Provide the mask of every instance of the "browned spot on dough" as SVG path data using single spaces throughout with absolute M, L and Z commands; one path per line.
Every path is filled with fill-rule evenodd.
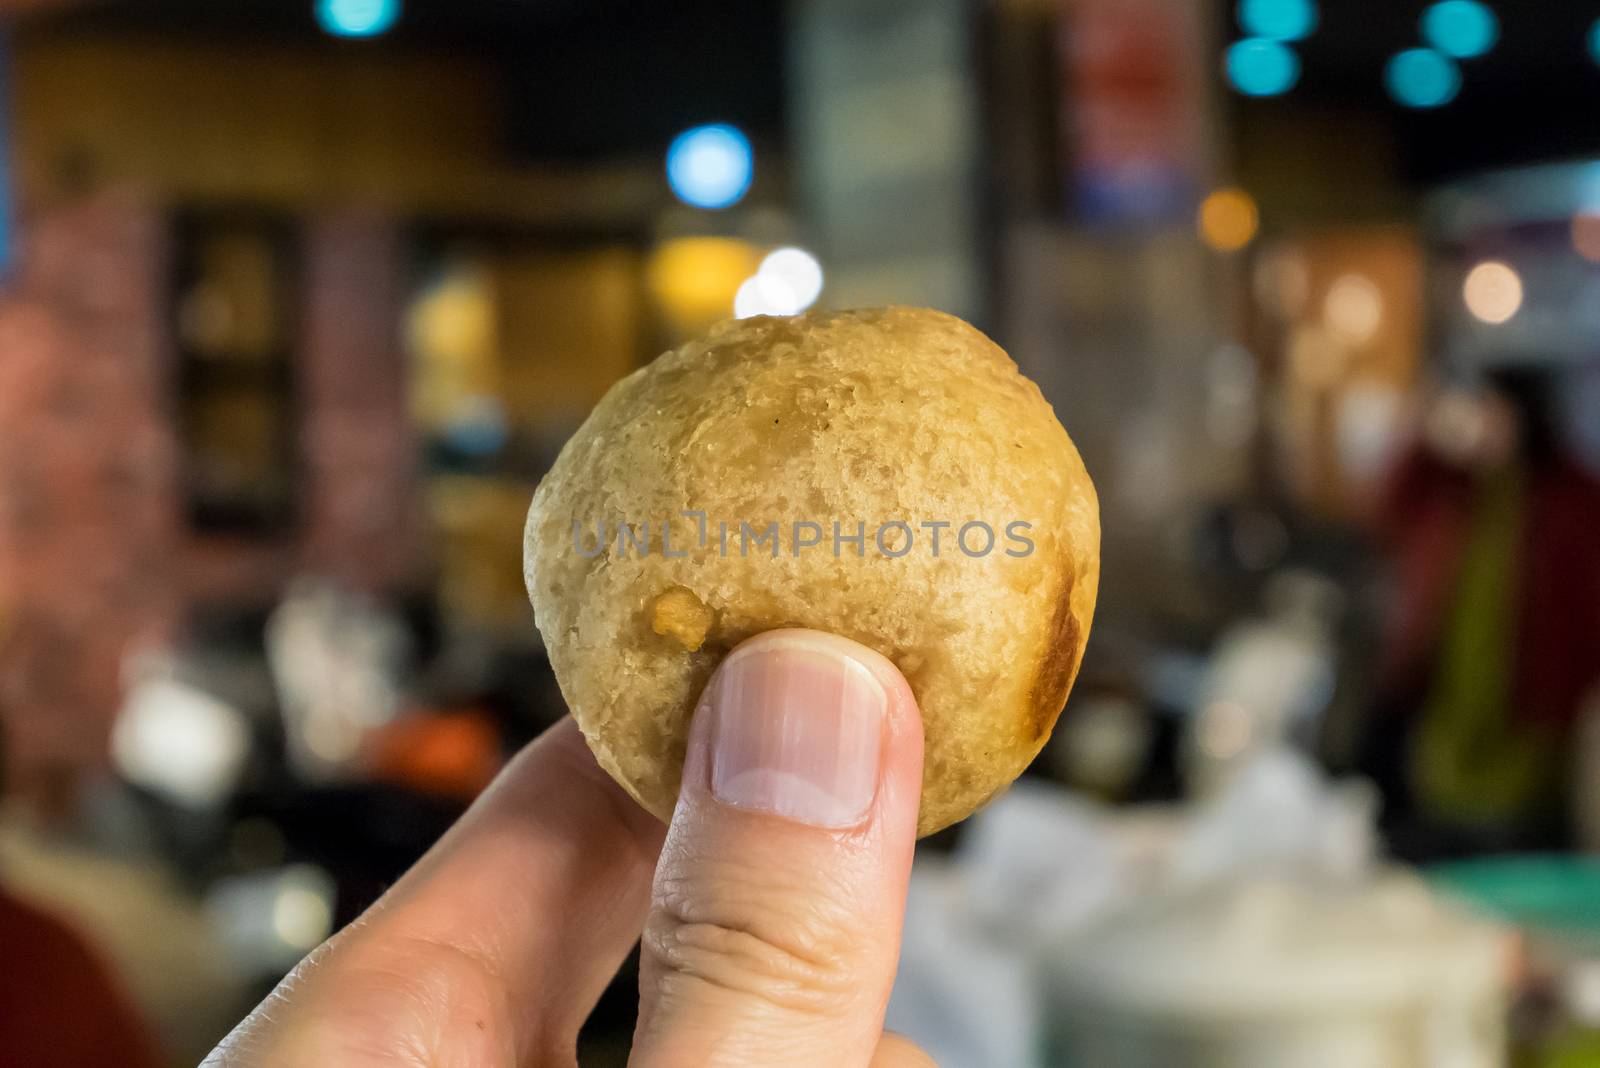
M 651 627 L 657 635 L 672 637 L 690 652 L 700 649 L 715 622 L 715 612 L 691 590 L 683 586 L 671 586 L 653 601 Z
M 1031 713 L 1028 723 L 1032 741 L 1037 742 L 1048 735 L 1063 707 L 1075 673 L 1081 651 L 1081 629 L 1073 612 L 1071 603 L 1074 586 L 1074 567 L 1071 558 L 1064 558 L 1059 568 L 1062 578 L 1061 588 L 1057 595 L 1053 618 L 1031 692 Z

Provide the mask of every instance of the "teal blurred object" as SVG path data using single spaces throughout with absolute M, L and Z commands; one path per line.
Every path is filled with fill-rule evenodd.
M 1413 48 L 1401 52 L 1390 58 L 1385 70 L 1385 79 L 1390 95 L 1398 102 L 1408 107 L 1423 109 L 1442 106 L 1453 100 L 1460 91 L 1462 78 L 1459 68 L 1452 59 L 1429 48 Z
M 1586 949 L 1600 949 L 1600 859 L 1557 855 L 1530 855 L 1455 862 L 1430 867 L 1423 874 L 1435 888 L 1535 933 L 1556 934 L 1582 942 Z
M 1440 0 L 1424 12 L 1421 23 L 1423 38 L 1439 52 L 1460 59 L 1474 58 L 1486 54 L 1499 39 L 1499 22 L 1493 10 L 1479 0 Z
M 1286 92 L 1298 81 L 1301 71 L 1300 59 L 1294 50 L 1279 41 L 1262 38 L 1247 38 L 1236 42 L 1227 49 L 1225 67 L 1228 79 L 1239 92 L 1249 96 L 1273 96 Z
M 339 37 L 362 38 L 379 36 L 393 27 L 401 12 L 401 0 L 318 0 L 316 7 L 317 19 L 327 33 Z
M 1317 3 L 1313 0 L 1240 0 L 1237 9 L 1237 19 L 1242 28 L 1252 36 L 1280 41 L 1294 41 L 1303 39 L 1316 28 L 1319 16 Z

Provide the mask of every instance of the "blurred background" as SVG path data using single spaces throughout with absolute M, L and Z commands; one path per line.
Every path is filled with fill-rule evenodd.
M 0 1065 L 191 1065 L 311 947 L 366 907 L 462 810 L 509 753 L 564 713 L 521 586 L 520 525 L 534 482 L 612 381 L 721 317 L 895 302 L 939 306 L 983 327 L 1037 380 L 1078 443 L 1102 495 L 1105 573 L 1093 640 L 1061 727 L 1029 777 L 978 817 L 921 849 L 891 1019 L 953 1068 L 1193 1065 L 1366 1068 L 1600 1065 L 1600 121 L 1600 3 L 1595 0 L 683 0 L 0 0 Z M 583 1034 L 584 1064 L 623 1064 L 636 996 L 629 966 Z

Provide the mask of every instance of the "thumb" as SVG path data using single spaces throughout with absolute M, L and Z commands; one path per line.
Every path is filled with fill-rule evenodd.
M 643 944 L 640 1018 L 632 1063 L 637 1068 L 747 1065 L 864 1068 L 872 1062 L 896 965 L 905 896 L 916 832 L 923 754 L 920 716 L 906 681 L 887 659 L 847 639 L 811 631 L 783 630 L 763 634 L 735 648 L 712 678 L 693 719 L 680 796 L 657 872 Z

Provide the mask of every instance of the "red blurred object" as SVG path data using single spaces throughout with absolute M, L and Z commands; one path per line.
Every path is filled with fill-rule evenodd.
M 1527 513 L 1518 586 L 1512 716 L 1522 722 L 1564 729 L 1570 726 L 1590 688 L 1600 683 L 1600 555 L 1595 552 L 1596 523 L 1600 521 L 1600 485 L 1573 463 L 1559 458 L 1527 473 Z M 1390 488 L 1386 521 L 1401 584 L 1386 670 L 1394 692 L 1420 692 L 1426 682 L 1455 589 L 1477 485 L 1473 473 L 1420 448 L 1401 465 Z
M 157 1068 L 155 1041 L 102 962 L 84 941 L 62 922 L 0 891 L 0 951 L 5 961 L 0 970 L 0 1065 L 4 1068 Z
M 1202 5 L 1176 0 L 1073 0 L 1062 22 L 1066 105 L 1061 110 L 1065 143 L 1072 147 L 1071 165 L 1078 208 L 1089 221 L 1133 225 L 1186 220 L 1195 203 L 1204 167 L 1206 131 L 1201 18 Z

